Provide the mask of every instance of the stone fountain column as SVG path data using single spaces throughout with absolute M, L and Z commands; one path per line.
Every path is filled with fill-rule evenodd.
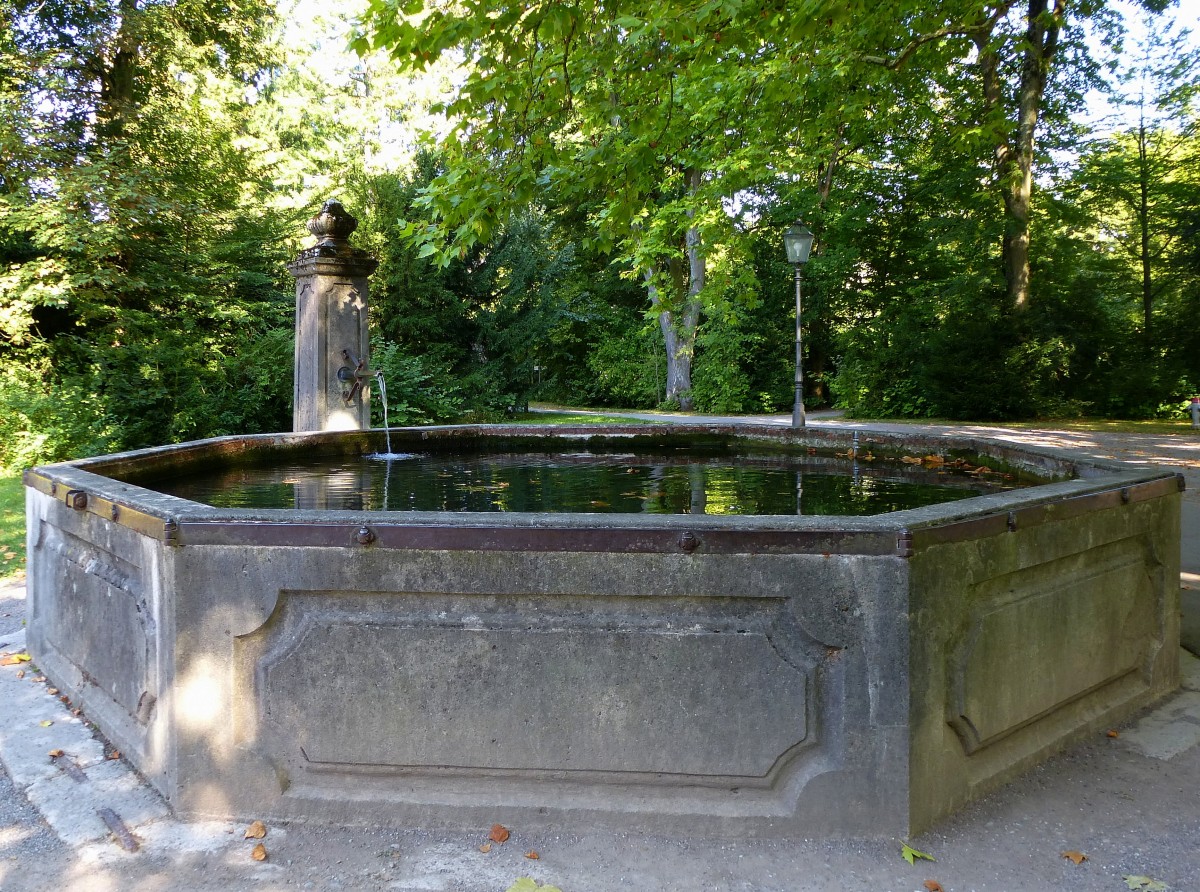
M 368 278 L 379 264 L 363 250 L 350 245 L 348 239 L 359 223 L 337 200 L 326 201 L 317 215 L 306 226 L 317 239 L 317 245 L 302 252 L 286 269 L 296 278 L 295 366 L 293 430 L 298 431 L 367 429 L 369 425 L 368 375 Z

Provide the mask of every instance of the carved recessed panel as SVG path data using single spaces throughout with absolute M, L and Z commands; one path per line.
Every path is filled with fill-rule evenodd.
M 1125 540 L 1101 549 L 987 581 L 968 596 L 973 604 L 966 633 L 954 661 L 948 719 L 969 754 L 1104 686 L 1144 668 L 1158 640 L 1158 605 L 1145 554 L 1138 540 Z
M 515 612 L 507 600 L 458 596 L 380 596 L 374 611 L 355 610 L 372 596 L 283 595 L 283 615 L 270 626 L 259 666 L 259 704 L 276 746 L 286 746 L 300 765 L 392 768 L 420 772 L 532 773 L 545 776 L 587 771 L 681 784 L 689 778 L 766 778 L 786 755 L 809 740 L 812 679 L 823 648 L 782 653 L 772 637 L 779 601 L 757 600 L 694 603 L 678 598 L 650 620 L 643 614 L 650 599 L 595 598 L 586 610 L 573 599 L 526 598 Z
M 54 608 L 44 615 L 46 637 L 54 648 L 140 722 L 146 719 L 145 701 L 155 690 L 149 678 L 155 644 L 153 623 L 147 606 L 142 568 L 115 554 L 51 525 L 43 530 L 43 548 L 54 556 L 52 560 L 61 572 L 54 595 Z

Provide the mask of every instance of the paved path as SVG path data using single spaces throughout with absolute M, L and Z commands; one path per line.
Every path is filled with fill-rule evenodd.
M 1096 735 L 909 843 L 938 859 L 907 864 L 900 856 L 901 840 L 704 841 L 606 833 L 532 833 L 515 826 L 509 843 L 481 853 L 487 827 L 470 832 L 415 828 L 385 831 L 337 827 L 271 826 L 264 841 L 268 860 L 254 861 L 240 824 L 176 822 L 160 799 L 56 697 L 29 664 L 0 667 L 0 892 L 140 892 L 243 889 L 392 890 L 408 892 L 505 892 L 522 876 L 572 892 L 806 892 L 810 890 L 924 890 L 929 879 L 949 892 L 1033 892 L 1200 888 L 1200 661 L 1181 649 L 1184 689 L 1111 735 Z M 1130 463 L 1171 465 L 1186 474 L 1184 575 L 1199 587 L 1197 533 L 1200 529 L 1200 442 L 1143 435 L 1100 435 L 993 428 L 987 432 L 1009 441 L 1066 448 Z M 0 653 L 23 649 L 24 588 L 0 585 Z M 139 847 L 128 853 L 100 816 L 107 808 Z M 925 433 L 963 432 L 959 427 L 922 425 Z M 730 423 L 734 418 L 688 416 L 685 420 Z M 846 424 L 817 413 L 813 425 Z M 1079 865 L 1061 856 L 1067 850 L 1087 856 Z M 786 425 L 790 419 L 773 415 L 759 421 Z M 871 425 L 872 429 L 913 429 L 908 425 Z

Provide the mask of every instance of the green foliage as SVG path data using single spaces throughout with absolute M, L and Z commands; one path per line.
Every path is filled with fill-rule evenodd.
M 0 371 L 0 468 L 13 472 L 40 463 L 111 451 L 120 444 L 119 431 L 107 414 L 103 402 L 91 389 L 89 379 L 81 377 L 64 381 L 56 379 L 45 365 L 36 368 L 8 367 Z
M 25 489 L 19 475 L 0 470 L 0 582 L 22 574 L 25 564 Z
M 443 369 L 431 368 L 431 361 L 407 354 L 400 346 L 377 338 L 372 345 L 371 367 L 383 372 L 387 396 L 388 422 L 390 426 L 414 425 L 455 421 L 461 413 L 466 400 L 459 381 Z M 383 406 L 381 400 L 372 400 L 372 426 L 384 426 Z

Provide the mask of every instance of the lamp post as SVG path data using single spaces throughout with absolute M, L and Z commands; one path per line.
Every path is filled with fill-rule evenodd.
M 796 299 L 795 318 L 795 393 L 792 423 L 793 428 L 805 428 L 805 413 L 803 401 L 802 346 L 802 334 L 801 313 L 802 303 L 801 288 L 803 267 L 809 258 L 814 237 L 813 233 L 798 220 L 785 231 L 783 237 L 788 260 L 794 266 L 795 272 Z

